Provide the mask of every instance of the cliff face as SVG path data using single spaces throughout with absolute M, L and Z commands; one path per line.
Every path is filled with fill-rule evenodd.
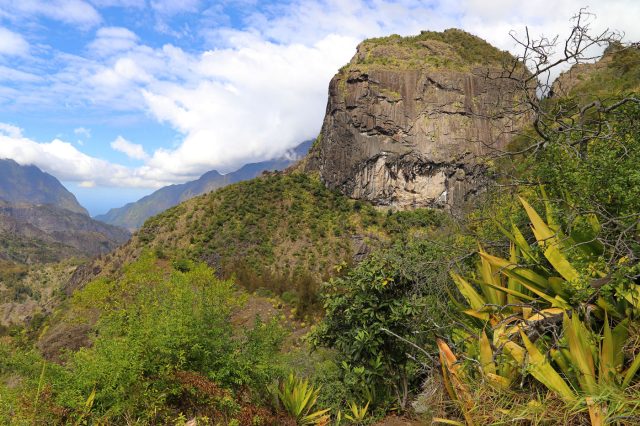
M 405 38 L 394 36 L 362 42 L 354 58 L 331 80 L 326 114 L 321 133 L 307 161 L 307 171 L 318 171 L 325 184 L 353 198 L 368 200 L 379 205 L 390 205 L 399 208 L 455 205 L 480 189 L 485 181 L 486 164 L 478 158 L 491 150 L 505 147 L 514 131 L 522 127 L 521 120 L 503 113 L 515 102 L 516 86 L 505 79 L 488 78 L 501 74 L 504 63 L 514 60 L 508 54 L 500 51 L 478 38 L 459 30 L 448 30 L 442 33 L 423 32 L 420 36 Z

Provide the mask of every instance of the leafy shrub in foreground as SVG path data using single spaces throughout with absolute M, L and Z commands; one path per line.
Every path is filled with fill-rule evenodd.
M 511 241 L 511 257 L 506 259 L 491 255 L 481 249 L 477 275 L 466 278 L 452 273 L 459 290 L 467 304 L 459 308 L 469 319 L 465 328 L 457 332 L 463 359 L 476 359 L 476 364 L 462 364 L 444 340 L 438 341 L 445 385 L 450 397 L 457 402 L 468 424 L 477 423 L 474 418 L 475 403 L 471 389 L 474 376 L 505 393 L 523 381 L 523 373 L 528 374 L 563 401 L 569 409 L 588 411 L 591 424 L 597 426 L 637 416 L 637 402 L 627 394 L 640 368 L 640 359 L 634 347 L 638 313 L 640 309 L 640 291 L 637 284 L 624 279 L 613 279 L 610 266 L 599 262 L 602 249 L 595 238 L 601 226 L 593 216 L 588 220 L 592 227 L 591 235 L 567 233 L 558 226 L 551 206 L 543 196 L 547 209 L 546 222 L 527 201 L 520 199 L 530 220 L 535 243 L 530 245 L 517 227 L 504 231 Z M 514 417 L 533 419 L 506 408 L 500 410 Z
M 190 265 L 187 271 L 167 270 L 149 254 L 128 267 L 122 278 L 115 281 L 100 280 L 90 284 L 73 298 L 76 306 L 89 303 L 101 310 L 92 345 L 69 354 L 64 365 L 47 364 L 43 380 L 36 389 L 46 389 L 46 398 L 41 398 L 36 408 L 48 401 L 57 409 L 41 408 L 41 415 L 56 418 L 55 422 L 73 422 L 80 419 L 116 423 L 135 418 L 142 422 L 164 422 L 184 410 L 191 414 L 215 412 L 222 413 L 230 419 L 241 411 L 233 393 L 242 391 L 258 404 L 266 394 L 266 385 L 282 374 L 277 360 L 283 334 L 275 323 L 257 322 L 256 326 L 242 333 L 233 330 L 230 318 L 232 310 L 240 304 L 233 282 L 217 280 L 210 268 L 202 264 Z M 10 367 L 16 373 L 28 375 L 23 395 L 32 395 L 37 373 L 18 366 Z M 198 378 L 199 386 L 187 386 L 186 378 Z M 89 395 L 93 395 L 91 406 L 86 408 Z M 211 393 L 207 389 L 219 389 L 219 393 Z

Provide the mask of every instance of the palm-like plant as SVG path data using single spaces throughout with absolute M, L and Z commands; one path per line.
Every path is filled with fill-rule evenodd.
M 470 329 L 465 336 L 479 362 L 481 373 L 496 387 L 507 388 L 518 379 L 523 366 L 536 379 L 568 403 L 585 402 L 593 425 L 604 424 L 607 406 L 606 392 L 623 392 L 633 381 L 640 367 L 640 357 L 625 360 L 623 348 L 627 342 L 629 322 L 628 315 L 640 308 L 640 289 L 634 285 L 622 295 L 599 295 L 595 290 L 586 298 L 575 298 L 577 291 L 589 287 L 592 277 L 586 277 L 570 259 L 577 252 L 583 261 L 598 258 L 601 248 L 592 240 L 599 228 L 594 218 L 584 218 L 593 227 L 589 235 L 570 236 L 563 234 L 543 193 L 547 211 L 546 222 L 525 199 L 520 199 L 531 223 L 531 229 L 540 250 L 528 244 L 522 232 L 514 225 L 511 231 L 502 230 L 511 241 L 509 260 L 491 255 L 481 248 L 477 276 L 468 280 L 453 272 L 452 278 L 469 306 L 459 306 L 470 318 Z M 466 399 L 464 386 L 451 386 L 464 377 L 459 366 L 446 361 L 453 355 L 447 344 L 440 341 L 439 346 L 447 387 L 452 398 L 460 402 Z M 594 267 L 589 268 L 596 279 L 606 277 L 608 272 Z M 467 424 L 472 423 L 462 404 Z
M 310 385 L 308 379 L 300 379 L 296 377 L 291 373 L 286 380 L 282 381 L 278 390 L 278 396 L 285 410 L 294 417 L 299 425 L 326 425 L 329 421 L 328 409 L 313 411 L 315 405 L 321 388 L 316 388 L 312 385 Z
M 350 413 L 346 414 L 345 418 L 357 425 L 363 424 L 368 414 L 369 402 L 368 402 L 363 406 L 358 405 L 356 402 L 351 402 L 349 405 Z

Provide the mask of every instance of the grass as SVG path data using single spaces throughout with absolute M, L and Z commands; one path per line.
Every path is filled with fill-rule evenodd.
M 615 43 L 608 48 L 602 60 L 603 66 L 589 66 L 586 73 L 579 73 L 577 77 L 579 81 L 570 91 L 569 96 L 579 98 L 583 102 L 599 98 L 610 98 L 640 91 L 640 48 L 636 47 L 623 48 Z

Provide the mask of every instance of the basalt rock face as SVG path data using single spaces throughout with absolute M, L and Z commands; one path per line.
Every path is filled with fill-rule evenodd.
M 356 56 L 331 80 L 326 114 L 321 133 L 307 161 L 307 171 L 318 171 L 326 185 L 354 198 L 399 208 L 458 205 L 486 184 L 487 163 L 481 159 L 483 155 L 507 145 L 513 133 L 523 127 L 524 119 L 505 113 L 515 104 L 518 91 L 515 82 L 501 77 L 505 64 L 513 60 L 512 56 L 461 30 L 448 30 L 442 33 L 424 32 L 417 37 L 404 38 L 397 36 L 368 40 L 359 45 Z

